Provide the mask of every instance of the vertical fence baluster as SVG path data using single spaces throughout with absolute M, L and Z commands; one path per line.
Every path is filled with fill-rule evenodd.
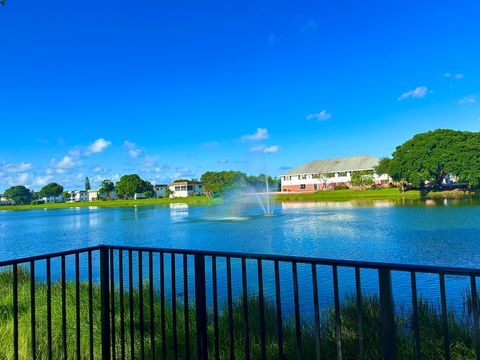
M 94 358 L 94 346 L 93 323 L 93 280 L 92 257 L 92 251 L 88 251 L 88 300 L 89 322 L 89 347 L 90 359 L 93 360 Z
M 359 357 L 360 360 L 362 360 L 365 358 L 364 339 L 364 330 L 363 307 L 363 301 L 362 296 L 361 279 L 360 268 L 356 267 L 355 270 L 356 293 L 357 311 L 358 333 Z
M 474 333 L 475 339 L 476 359 L 480 359 L 480 341 L 479 322 L 478 301 L 478 297 L 476 281 L 476 277 L 473 275 L 471 275 L 470 278 L 471 291 L 473 315 L 474 321 Z
M 135 331 L 134 324 L 134 298 L 133 293 L 134 289 L 133 278 L 133 254 L 132 250 L 128 250 L 128 265 L 129 287 L 129 309 L 130 331 L 130 356 L 131 360 L 135 360 L 135 350 L 134 329 Z
M 442 311 L 442 329 L 444 337 L 444 349 L 445 359 L 448 360 L 450 359 L 450 339 L 448 325 L 448 313 L 446 301 L 445 278 L 444 274 L 442 272 L 439 276 L 440 284 L 441 305 Z
M 111 354 L 113 359 L 116 359 L 116 336 L 115 313 L 115 284 L 114 261 L 114 251 L 113 247 L 110 251 L 110 283 L 111 313 Z
M 13 296 L 13 352 L 14 360 L 18 360 L 18 354 L 19 356 L 18 349 L 18 264 L 13 264 L 12 272 Z
M 337 349 L 337 360 L 342 360 L 343 356 L 342 351 L 341 328 L 340 300 L 339 295 L 338 274 L 338 270 L 336 265 L 333 265 L 332 268 L 333 280 L 334 298 L 335 320 L 336 345 Z
M 66 323 L 66 290 L 66 268 L 65 260 L 66 262 L 65 256 L 61 256 L 61 285 L 62 291 L 61 289 L 62 305 L 62 340 L 63 356 L 65 360 L 67 360 L 67 339 L 66 328 L 67 324 Z
M 81 331 L 80 324 L 80 254 L 76 252 L 75 257 L 75 281 L 76 297 L 75 295 L 76 301 L 76 356 L 77 360 L 80 360 L 81 356 L 81 350 L 80 352 L 81 347 L 80 338 Z
M 109 266 L 108 249 L 103 246 L 100 250 L 100 274 L 101 304 L 101 337 L 102 359 L 110 359 L 111 352 L 110 351 L 110 320 L 109 318 L 110 314 L 109 303 L 110 305 L 109 290 Z
M 295 320 L 296 342 L 296 349 L 297 359 L 302 359 L 302 344 L 301 323 L 300 314 L 299 301 L 298 284 L 297 263 L 292 261 L 293 284 L 294 292 L 294 302 L 295 310 L 294 308 Z
M 245 359 L 248 360 L 250 359 L 250 340 L 249 335 L 250 331 L 249 328 L 248 305 L 248 296 L 247 277 L 246 264 L 246 260 L 244 257 L 241 259 L 242 273 L 242 279 L 243 301 L 243 311 L 244 333 Z
M 215 359 L 218 360 L 220 359 L 219 334 L 218 310 L 218 300 L 217 277 L 217 260 L 216 256 L 212 256 L 212 277 L 213 299 L 213 314 L 214 336 L 214 341 Z
M 50 257 L 46 259 L 46 270 L 47 292 L 47 350 L 48 360 L 52 360 L 52 324 L 51 301 L 51 259 Z
M 413 313 L 413 321 L 415 341 L 416 357 L 417 360 L 421 360 L 422 356 L 421 351 L 421 342 L 419 324 L 418 301 L 416 281 L 416 273 L 412 270 L 410 274 L 411 280 L 412 303 Z
M 176 288 L 176 258 L 175 253 L 171 253 L 171 285 L 172 291 L 171 289 L 172 311 L 172 320 L 173 342 L 173 355 L 174 359 L 178 359 L 178 350 L 177 327 L 177 314 L 176 303 L 177 299 Z
M 139 325 L 140 347 L 140 359 L 144 359 L 145 355 L 144 338 L 144 313 L 143 290 L 143 252 L 138 250 L 138 266 L 139 298 Z
M 154 320 L 155 322 L 154 315 L 154 290 L 153 267 L 153 252 L 149 251 L 149 295 L 150 317 L 150 349 L 151 359 L 154 360 L 155 358 L 155 333 Z
M 261 358 L 266 360 L 266 344 L 265 321 L 265 311 L 263 281 L 263 275 L 262 260 L 258 259 L 257 262 L 258 279 L 259 293 L 259 305 L 260 325 L 260 329 L 261 351 Z
M 124 299 L 124 284 L 123 261 L 123 251 L 120 249 L 118 252 L 118 263 L 119 269 L 118 267 L 119 275 L 119 291 L 120 323 L 120 330 L 121 352 L 121 359 L 124 360 L 125 358 L 125 330 Z
M 387 269 L 378 269 L 379 279 L 380 303 L 381 330 L 382 332 L 383 358 L 386 360 L 395 358 L 395 328 L 394 309 L 391 279 L 391 271 Z
M 160 254 L 160 282 L 161 300 L 161 323 L 162 345 L 162 356 L 164 360 L 168 359 L 167 358 L 167 351 L 166 334 L 165 311 L 165 279 L 164 258 L 164 254 L 162 251 Z
M 232 280 L 231 265 L 231 258 L 227 256 L 226 260 L 227 274 L 227 292 L 228 314 L 229 336 L 229 358 L 234 360 L 235 356 L 235 349 L 234 351 L 235 344 L 234 333 L 233 310 Z
M 31 308 L 30 306 L 31 316 L 31 350 L 32 360 L 36 360 L 36 313 L 35 306 L 36 308 L 35 297 L 36 284 L 35 275 L 35 262 L 32 260 L 30 263 L 30 302 Z
M 312 276 L 313 298 L 314 305 L 315 323 L 315 335 L 316 355 L 316 359 L 319 360 L 321 359 L 321 354 L 320 331 L 320 318 L 319 307 L 318 290 L 317 271 L 316 264 L 311 264 L 312 272 Z
M 279 268 L 279 264 L 278 260 L 275 260 L 274 263 L 275 282 L 276 300 L 276 311 L 278 346 L 278 358 L 282 360 L 284 359 L 283 344 L 283 328 L 282 313 L 281 298 L 280 277 Z
M 183 269 L 184 291 L 184 326 L 185 348 L 185 359 L 190 359 L 190 341 L 189 320 L 189 307 L 188 294 L 189 296 L 188 289 L 188 258 L 185 253 L 183 256 Z
M 206 289 L 205 266 L 205 257 L 202 255 L 194 255 L 195 279 L 195 293 L 196 315 L 197 350 L 197 358 L 201 360 L 205 360 L 208 358 L 207 325 L 207 320 Z

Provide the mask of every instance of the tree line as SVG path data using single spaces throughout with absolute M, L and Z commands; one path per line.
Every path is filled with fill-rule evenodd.
M 202 175 L 201 180 L 207 195 L 217 196 L 222 194 L 228 190 L 254 188 L 256 189 L 265 188 L 267 180 L 271 187 L 278 187 L 278 181 L 266 175 L 253 176 L 249 176 L 244 173 L 236 171 L 223 171 L 219 172 L 208 172 Z M 98 197 L 105 200 L 111 199 L 114 193 L 120 198 L 133 198 L 135 194 L 142 193 L 149 199 L 155 196 L 154 187 L 152 183 L 143 179 L 137 174 L 123 175 L 116 184 L 108 179 L 103 180 L 98 190 Z M 70 193 L 64 190 L 63 186 L 55 182 L 52 182 L 42 187 L 40 191 L 36 192 L 22 185 L 13 186 L 4 191 L 3 197 L 14 202 L 16 204 L 27 204 L 39 202 L 41 199 L 53 197 L 57 198 L 61 196 L 64 201 L 70 199 Z M 85 179 L 85 191 L 91 190 L 90 180 L 87 176 Z M 167 188 L 164 196 L 169 198 L 171 191 Z M 194 179 L 190 180 L 186 179 L 179 179 L 174 182 L 187 181 L 197 181 Z
M 374 171 L 380 174 L 387 174 L 395 181 L 401 184 L 421 188 L 428 185 L 434 188 L 441 188 L 447 175 L 457 183 L 471 189 L 478 189 L 480 185 L 480 132 L 459 131 L 444 129 L 438 129 L 433 131 L 417 134 L 401 145 L 397 146 L 391 157 L 383 157 Z

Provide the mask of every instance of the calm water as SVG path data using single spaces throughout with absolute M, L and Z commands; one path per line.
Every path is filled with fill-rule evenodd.
M 231 206 L 189 207 L 182 205 L 121 208 L 80 208 L 10 212 L 0 211 L 0 260 L 100 244 L 112 244 L 216 250 L 312 256 L 316 257 L 403 263 L 477 267 L 480 263 L 480 204 L 471 200 L 416 202 L 407 204 L 378 201 L 362 203 L 343 202 L 321 203 L 286 203 L 276 205 L 276 217 L 259 216 L 259 206 Z M 419 276 L 419 286 L 421 294 L 433 299 L 438 298 L 438 279 L 432 276 Z M 393 274 L 394 290 L 400 301 L 408 302 L 410 284 L 407 277 L 401 274 Z M 307 295 L 302 298 L 302 305 L 308 310 L 310 302 L 310 268 L 300 267 L 300 290 Z M 320 269 L 319 274 L 323 289 L 322 304 L 327 305 L 331 300 L 331 273 L 329 269 Z M 450 297 L 456 301 L 464 295 L 465 279 L 446 279 Z M 353 290 L 353 271 L 340 268 L 340 284 L 343 295 Z M 283 268 L 282 288 L 287 309 L 291 300 L 291 275 L 289 269 Z M 377 293 L 377 277 L 370 270 L 361 273 L 366 291 Z M 264 271 L 268 296 L 273 293 L 273 268 L 267 264 Z M 253 263 L 249 265 L 249 278 L 255 279 L 256 269 Z M 233 275 L 240 278 L 239 267 L 235 266 Z M 225 276 L 219 273 L 221 289 Z M 248 282 L 255 288 L 256 281 Z M 181 280 L 181 271 L 176 274 Z M 223 267 L 219 264 L 220 273 Z

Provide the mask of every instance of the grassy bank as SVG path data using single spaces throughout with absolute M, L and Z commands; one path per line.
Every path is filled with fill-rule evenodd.
M 427 199 L 450 198 L 452 199 L 477 196 L 475 193 L 461 190 L 439 191 L 422 192 L 418 190 L 413 190 L 402 192 L 395 188 L 388 188 L 386 189 L 376 189 L 356 190 L 352 189 L 340 190 L 320 191 L 312 193 L 288 193 L 276 195 L 276 201 L 280 202 L 287 201 L 337 201 L 360 200 L 414 200 Z
M 0 206 L 0 210 L 22 210 L 45 209 L 71 208 L 74 207 L 105 207 L 103 208 L 116 207 L 145 206 L 152 205 L 167 205 L 171 203 L 186 203 L 190 205 L 212 205 L 218 203 L 219 199 L 213 199 L 206 196 L 192 196 L 192 197 L 168 199 L 168 198 L 149 199 L 129 200 L 112 200 L 89 202 L 61 203 L 56 203 L 33 205 Z
M 443 348 L 442 321 L 438 309 L 425 301 L 419 301 L 419 322 L 421 333 L 423 358 L 432 360 L 444 357 Z M 0 290 L 2 294 L 0 301 L 0 359 L 13 359 L 13 329 L 11 272 L 3 271 L 0 275 Z M 381 359 L 379 302 L 376 296 L 363 296 L 365 359 Z M 19 274 L 18 292 L 19 296 L 19 359 L 31 358 L 30 315 L 30 284 L 28 271 L 21 270 Z M 344 299 L 341 305 L 341 330 L 343 358 L 353 359 L 358 357 L 358 310 L 353 295 Z M 449 329 L 452 359 L 475 359 L 475 352 L 472 324 L 457 319 L 453 313 L 449 313 Z M 397 359 L 411 359 L 415 357 L 415 351 L 411 312 L 404 310 L 396 317 L 397 331 Z M 37 342 L 37 359 L 47 358 L 46 285 L 38 282 L 35 287 L 36 296 Z M 61 283 L 55 282 L 52 286 L 52 350 L 54 359 L 62 359 Z M 325 359 L 336 358 L 335 314 L 333 308 L 329 308 L 321 315 L 321 356 Z M 66 289 L 67 359 L 75 359 L 76 335 L 75 283 L 67 282 Z M 88 284 L 80 283 L 80 339 L 81 359 L 89 359 Z M 266 349 L 268 358 L 278 358 L 276 311 L 273 301 L 269 300 L 265 302 Z M 252 358 L 260 358 L 260 330 L 258 297 L 251 296 L 248 303 L 251 353 Z M 235 354 L 237 359 L 243 359 L 244 323 L 242 301 L 237 297 L 233 303 Z M 315 358 L 315 328 L 310 319 L 302 318 L 301 325 L 303 353 L 305 359 Z M 95 358 L 100 358 L 100 301 L 98 285 L 93 286 L 93 333 Z M 287 359 L 296 358 L 295 323 L 292 318 L 285 318 L 283 324 L 284 350 Z M 228 313 L 224 304 L 219 314 L 219 341 L 221 358 L 229 358 Z M 184 315 L 183 296 L 178 296 L 176 316 L 179 356 L 183 358 L 186 337 Z M 160 300 L 159 295 L 154 296 L 154 328 L 156 357 L 160 357 L 162 350 Z M 150 314 L 149 289 L 146 283 L 144 289 L 144 322 L 146 359 L 150 357 Z M 165 322 L 167 351 L 167 358 L 173 358 L 173 335 L 171 299 L 167 298 L 165 310 L 166 316 Z M 133 324 L 134 341 L 136 352 L 135 358 L 139 358 L 140 341 L 139 312 L 139 292 L 135 290 L 133 294 L 134 303 Z M 196 358 L 194 303 L 189 303 L 189 334 L 191 357 Z M 126 356 L 130 359 L 130 325 L 129 296 L 125 293 L 124 298 Z M 119 293 L 117 289 L 115 301 L 116 354 L 121 354 L 120 331 Z M 213 315 L 209 313 L 208 332 L 210 355 L 213 359 Z

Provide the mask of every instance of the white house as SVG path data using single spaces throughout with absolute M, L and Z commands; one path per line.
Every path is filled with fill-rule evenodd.
M 161 185 L 153 185 L 153 189 L 155 193 L 155 197 L 157 198 L 161 198 L 165 197 L 166 190 L 168 189 L 169 185 L 163 184 L 159 184 Z
M 14 205 L 14 201 L 11 200 L 4 197 L 0 195 L 0 206 L 5 205 Z
M 72 190 L 74 191 L 70 191 L 70 195 L 69 202 L 84 202 L 88 201 L 88 195 L 87 191 L 79 190 Z
M 142 199 L 146 199 L 146 197 L 145 193 L 135 193 L 134 195 L 134 199 L 137 200 Z
M 87 191 L 87 197 L 89 202 L 94 202 L 99 200 L 99 197 L 98 190 L 94 190 L 92 189 Z
M 57 196 L 54 196 L 44 197 L 37 200 L 41 202 L 43 201 L 44 204 L 53 203 L 60 203 L 64 201 L 63 196 L 61 195 Z
M 281 175 L 281 192 L 309 192 L 327 189 L 332 189 L 339 185 L 350 186 L 352 175 L 356 172 L 365 172 L 371 174 L 374 184 L 379 185 L 384 185 L 388 184 L 392 181 L 387 174 L 375 174 L 374 167 L 378 165 L 379 159 L 369 156 L 354 156 L 352 157 L 336 158 L 321 160 L 317 160 L 310 162 Z
M 117 194 L 115 190 L 111 191 L 109 195 L 110 196 L 101 196 L 98 189 L 96 190 L 92 189 L 87 191 L 87 198 L 89 202 L 93 202 L 105 199 L 116 200 L 117 198 Z
M 190 196 L 199 195 L 204 195 L 203 185 L 199 182 L 191 181 L 180 181 L 169 184 L 169 188 L 172 192 L 170 198 L 186 197 Z

